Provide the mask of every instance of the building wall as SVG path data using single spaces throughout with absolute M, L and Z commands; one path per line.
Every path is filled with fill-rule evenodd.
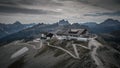
M 75 39 L 79 41 L 86 41 L 84 42 L 88 41 L 88 38 L 79 37 L 67 36 L 60 36 L 56 35 L 56 39 L 57 38 L 60 40 L 65 40 L 63 39 L 68 40 L 70 40 Z

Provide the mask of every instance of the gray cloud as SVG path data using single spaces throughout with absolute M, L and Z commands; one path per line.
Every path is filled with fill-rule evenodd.
M 62 4 L 54 1 L 55 0 L 0 0 L 0 4 L 14 5 L 21 5 L 19 4 L 26 5 L 52 5 L 50 6 L 54 5 L 58 6 L 62 6 Z
M 41 8 L 37 9 L 23 8 L 25 7 L 20 5 L 36 6 L 49 6 L 47 7 L 52 6 L 50 7 L 55 6 L 62 6 L 62 3 L 58 3 L 53 0 L 0 0 L 0 13 L 12 13 L 17 14 L 15 13 L 29 14 L 56 14 L 54 15 L 58 14 L 62 14 L 59 12 L 58 12 L 50 10 L 45 10 Z
M 30 9 L 26 9 L 23 7 L 20 6 L 23 5 L 27 5 L 31 6 L 35 5 L 40 6 L 46 6 L 52 8 L 53 7 L 60 6 L 58 7 L 64 6 L 63 1 L 70 1 L 83 3 L 94 6 L 101 7 L 107 9 L 112 9 L 114 11 L 118 11 L 119 10 L 120 11 L 119 7 L 120 9 L 120 0 L 0 0 L 0 6 L 1 4 L 0 8 L 1 8 L 0 12 L 5 12 L 12 13 L 16 12 L 14 13 L 20 13 L 19 9 L 20 10 L 21 8 L 21 13 L 30 13 L 34 14 L 32 13 L 38 14 L 42 14 L 49 13 L 45 11 L 41 9 L 41 10 Z M 6 5 L 12 6 L 16 6 L 14 8 L 12 7 L 6 7 Z M 50 13 L 54 13 L 57 14 L 57 12 L 54 12 L 50 11 Z M 78 3 L 77 5 L 79 5 Z
M 120 11 L 116 11 L 114 12 L 107 12 L 101 13 L 89 14 L 84 14 L 84 16 L 105 16 L 103 15 L 112 16 L 120 16 Z
M 110 17 L 114 19 L 119 19 L 120 17 L 119 12 L 115 13 L 115 11 L 120 11 L 120 0 L 0 0 L 0 22 L 13 22 L 17 20 L 21 20 L 20 21 L 29 23 L 30 22 L 55 22 L 60 19 L 67 19 L 71 21 L 72 22 L 76 22 L 83 21 L 81 22 L 92 21 L 102 21 L 107 18 Z M 98 16 L 99 17 L 94 17 L 94 16 Z M 91 14 L 94 13 L 96 14 Z M 104 13 L 105 12 L 107 13 Z M 111 13 L 112 12 L 114 13 Z M 105 16 L 106 15 L 108 16 Z
M 120 0 L 61 0 L 64 1 L 71 1 L 84 3 L 89 5 L 103 8 L 111 10 L 120 10 Z
M 16 13 L 27 14 L 52 14 L 56 15 L 57 14 L 62 14 L 60 12 L 50 11 L 50 10 L 36 9 L 29 9 L 25 8 L 15 7 L 4 6 L 0 6 L 0 13 L 11 13 L 18 14 Z

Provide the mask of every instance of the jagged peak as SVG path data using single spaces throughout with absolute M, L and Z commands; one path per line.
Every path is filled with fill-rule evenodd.
M 13 24 L 20 25 L 21 25 L 21 22 L 17 21 Z
M 120 22 L 117 20 L 115 20 L 110 18 L 101 23 L 102 24 L 120 24 Z
M 59 20 L 58 24 L 66 24 L 64 25 L 69 24 L 70 24 L 68 20 L 61 19 L 63 20 Z

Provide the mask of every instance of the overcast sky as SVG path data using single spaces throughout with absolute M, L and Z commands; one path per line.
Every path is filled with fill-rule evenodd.
M 14 23 L 15 21 L 19 21 L 23 23 L 42 23 L 40 22 L 47 23 L 54 23 L 62 19 L 68 20 L 71 22 L 69 23 L 73 23 L 80 22 L 78 23 L 91 22 L 95 22 L 99 23 L 105 20 L 106 19 L 111 18 L 115 19 L 120 20 L 120 0 L 0 0 L 0 23 Z

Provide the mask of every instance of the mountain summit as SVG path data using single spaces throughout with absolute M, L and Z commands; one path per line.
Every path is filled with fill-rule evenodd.
M 16 25 L 22 25 L 21 22 L 17 21 L 13 24 Z
M 70 23 L 66 20 L 63 19 L 59 21 L 58 24 L 61 25 L 69 25 Z
M 112 19 L 108 19 L 106 20 L 100 24 L 107 25 L 107 24 L 110 25 L 115 25 L 120 24 L 120 22 L 117 20 Z

